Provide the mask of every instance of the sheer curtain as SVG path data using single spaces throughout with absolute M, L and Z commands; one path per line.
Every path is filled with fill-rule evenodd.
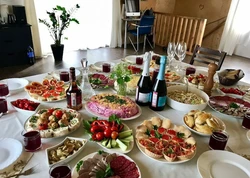
M 250 25 L 249 21 L 250 13 L 249 6 L 250 8 L 250 0 L 232 0 L 230 8 L 226 22 L 222 36 L 220 44 L 219 49 L 226 52 L 230 55 L 232 55 L 235 51 L 236 47 L 240 44 L 242 45 L 246 45 L 250 43 Z
M 119 24 L 121 23 L 120 16 L 120 3 L 116 2 L 119 0 L 52 0 L 34 0 L 37 18 L 48 19 L 47 11 L 52 11 L 52 8 L 58 5 L 65 7 L 67 10 L 79 3 L 80 9 L 73 15 L 81 24 L 71 23 L 69 28 L 65 30 L 63 38 L 67 36 L 68 40 L 62 40 L 64 47 L 65 51 L 69 51 L 81 49 L 91 49 L 108 46 L 115 47 L 119 45 L 121 36 L 121 32 Z M 50 45 L 53 44 L 53 41 L 49 34 L 48 30 L 44 24 L 38 23 L 38 25 L 42 54 L 51 53 Z

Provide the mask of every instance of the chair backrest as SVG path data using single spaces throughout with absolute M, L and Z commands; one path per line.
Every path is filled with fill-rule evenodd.
M 193 53 L 192 57 L 190 61 L 190 64 L 193 64 L 194 62 L 195 61 L 203 63 L 208 64 L 212 62 L 215 62 L 218 66 L 217 70 L 220 70 L 221 67 L 225 58 L 227 53 L 216 50 L 211 49 L 202 47 L 198 45 L 196 45 L 196 46 Z
M 139 35 L 147 34 L 151 34 L 154 23 L 154 21 L 155 17 L 153 16 L 143 15 L 141 18 L 139 25 Z

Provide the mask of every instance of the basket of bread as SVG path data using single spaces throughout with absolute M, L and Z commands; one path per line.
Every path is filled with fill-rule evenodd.
M 218 75 L 220 84 L 227 86 L 230 86 L 236 84 L 239 80 L 243 78 L 245 74 L 244 73 L 241 69 L 226 69 L 219 72 L 218 71 Z

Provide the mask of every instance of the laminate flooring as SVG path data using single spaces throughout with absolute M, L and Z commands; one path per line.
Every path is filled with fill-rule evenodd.
M 81 67 L 80 59 L 87 58 L 90 64 L 100 61 L 105 61 L 121 59 L 122 58 L 129 55 L 142 54 L 143 52 L 141 49 L 137 54 L 130 45 L 127 49 L 119 48 L 102 48 L 86 50 L 80 50 L 68 52 L 64 52 L 63 61 L 54 61 L 52 54 L 47 56 L 40 59 L 37 59 L 35 65 L 26 65 L 0 68 L 0 79 L 11 78 L 16 78 L 29 76 L 39 74 L 45 73 L 57 70 L 62 68 L 66 69 L 70 67 Z M 245 82 L 250 83 L 250 59 L 238 56 L 227 56 L 225 59 L 221 69 L 231 68 L 236 69 L 241 69 L 244 71 L 245 75 L 241 81 Z M 167 54 L 164 52 L 162 47 L 156 47 L 152 50 L 158 54 Z M 191 56 L 186 56 L 183 62 L 189 62 Z M 145 51 L 150 51 L 151 49 L 149 48 Z

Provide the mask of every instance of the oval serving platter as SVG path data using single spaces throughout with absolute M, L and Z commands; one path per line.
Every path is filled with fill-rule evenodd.
M 38 110 L 38 112 L 34 114 L 27 119 L 24 124 L 24 128 L 27 132 L 28 131 L 36 130 L 40 132 L 41 138 L 55 138 L 65 136 L 73 132 L 79 128 L 82 122 L 81 115 L 80 113 L 74 110 L 69 109 L 55 108 L 53 108 L 58 110 L 58 109 L 62 110 L 65 112 L 69 113 L 71 115 L 69 116 L 71 119 L 69 125 L 52 129 L 52 128 L 41 130 L 37 127 L 37 121 L 43 112 L 45 112 L 49 109 L 42 109 Z M 58 123 L 60 121 L 59 119 Z

